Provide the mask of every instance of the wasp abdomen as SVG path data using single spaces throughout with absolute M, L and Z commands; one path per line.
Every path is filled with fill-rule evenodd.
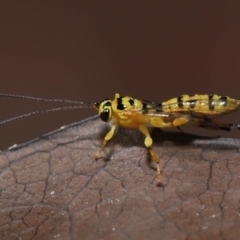
M 206 114 L 222 114 L 227 113 L 231 111 L 237 110 L 240 104 L 240 101 L 230 98 L 226 96 L 220 96 L 215 94 L 211 95 L 202 95 L 197 94 L 193 95 L 183 95 L 177 98 L 174 98 L 162 103 L 163 108 L 163 112 L 186 112 L 188 111 Z

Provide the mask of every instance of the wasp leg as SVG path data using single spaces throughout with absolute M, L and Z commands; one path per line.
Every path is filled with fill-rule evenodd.
M 152 138 L 151 138 L 147 127 L 143 124 L 138 127 L 138 129 L 145 135 L 145 139 L 144 143 L 148 150 L 153 160 L 156 162 L 157 166 L 157 186 L 161 187 L 163 184 L 161 181 L 161 172 L 159 162 L 159 160 L 156 154 L 151 147 L 152 145 Z M 172 121 L 166 122 L 164 122 L 164 120 L 158 117 L 154 117 L 150 119 L 149 124 L 153 126 L 154 127 L 162 128 L 171 127 L 177 127 L 184 124 L 188 122 L 190 120 L 187 118 L 177 118 Z
M 184 130 L 182 130 L 179 126 L 177 127 L 176 127 L 181 133 L 185 133 Z
M 219 122 L 208 118 L 204 118 L 206 119 L 196 120 L 194 120 L 195 125 L 198 127 L 214 130 L 221 130 L 230 131 L 230 130 L 235 128 L 240 130 L 240 124 L 231 124 Z
M 148 129 L 145 125 L 141 125 L 137 128 L 144 134 L 145 138 L 144 143 L 147 148 L 148 149 L 151 156 L 154 161 L 156 162 L 157 166 L 157 184 L 155 184 L 159 187 L 162 187 L 163 185 L 163 183 L 161 181 L 161 176 L 160 171 L 161 173 L 159 162 L 159 160 L 156 154 L 151 147 L 151 146 L 153 142 Z
M 95 160 L 97 160 L 102 152 L 107 143 L 113 136 L 116 129 L 117 125 L 112 125 L 111 129 L 106 135 L 102 143 L 102 145 L 98 152 L 95 154 Z

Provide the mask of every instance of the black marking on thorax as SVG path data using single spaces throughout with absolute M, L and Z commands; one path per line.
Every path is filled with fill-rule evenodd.
M 219 101 L 220 99 L 220 106 L 221 106 L 225 107 L 227 104 L 227 97 L 225 96 L 221 96 L 223 97 L 220 97 Z
M 148 112 L 147 104 L 143 102 L 142 105 L 142 112 L 143 114 L 147 114 Z
M 162 105 L 162 103 L 158 103 L 160 104 L 157 104 L 156 108 L 156 112 L 163 112 Z
M 134 100 L 133 99 L 129 99 L 129 102 L 131 106 L 134 106 Z
M 209 104 L 209 110 L 214 110 L 215 106 L 215 101 L 212 99 L 214 95 L 209 95 L 208 98 L 209 96 L 209 101 L 208 106 Z
M 195 108 L 197 100 L 192 100 L 188 101 L 189 103 L 190 108 Z
M 183 108 L 184 106 L 183 99 L 182 101 L 182 96 L 181 96 L 177 98 L 177 104 L 179 108 Z
M 117 109 L 120 110 L 124 110 L 125 109 L 125 105 L 123 105 L 121 96 L 120 98 L 117 98 Z

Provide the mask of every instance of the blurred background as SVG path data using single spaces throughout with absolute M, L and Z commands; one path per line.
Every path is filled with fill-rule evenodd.
M 43 1 L 30 1 L 0 1 L 0 74 L 1 92 L 47 98 L 58 98 L 94 102 L 113 97 L 116 92 L 122 95 L 129 95 L 141 99 L 146 99 L 160 102 L 185 93 L 189 94 L 200 93 L 215 93 L 240 99 L 240 1 L 180 1 L 176 0 L 168 1 L 65 1 L 61 0 Z M 46 114 L 31 117 L 0 126 L 0 150 L 5 149 L 15 143 L 23 143 L 60 127 L 96 114 L 95 110 L 81 109 Z M 24 100 L 1 98 L 0 103 L 0 121 L 28 112 L 60 106 L 61 104 L 42 103 Z M 240 122 L 240 111 L 229 116 L 229 122 Z M 224 135 L 238 137 L 240 133 L 236 133 Z

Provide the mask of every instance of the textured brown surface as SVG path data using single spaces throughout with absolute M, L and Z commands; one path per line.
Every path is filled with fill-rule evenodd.
M 240 1 L 228 1 L 224 0 L 210 1 L 181 1 L 177 0 L 165 1 L 154 0 L 150 1 L 108 1 L 104 4 L 100 1 L 59 0 L 43 1 L 26 0 L 22 1 L 6 1 L 0 1 L 0 70 L 1 92 L 39 97 L 69 99 L 90 102 L 101 101 L 107 98 L 113 99 L 115 93 L 156 102 L 160 102 L 185 94 L 212 94 L 227 95 L 240 100 L 240 43 Z M 84 110 L 77 111 L 55 113 L 44 116 L 37 116 L 19 121 L 0 127 L 0 149 L 2 150 L 16 143 L 23 143 L 60 127 L 96 114 L 96 112 Z M 0 107 L 1 111 L 0 120 L 4 120 L 28 112 L 60 106 L 9 99 L 0 99 Z M 240 123 L 240 114 L 233 114 L 226 122 Z M 228 132 L 227 137 L 239 137 L 235 135 Z
M 240 167 L 239 140 L 203 138 L 179 133 L 163 133 L 159 130 L 153 130 L 154 148 L 161 159 L 164 188 L 156 188 L 155 183 L 156 173 L 152 161 L 150 164 L 148 153 L 144 147 L 141 134 L 134 130 L 119 129 L 118 133 L 115 137 L 107 146 L 101 158 L 95 163 L 94 157 L 108 128 L 107 124 L 93 118 L 87 121 L 70 126 L 24 145 L 14 150 L 2 152 L 0 156 L 0 239 L 122 239 L 187 239 L 191 240 L 206 239 L 237 239 L 240 234 L 240 184 L 239 177 Z

